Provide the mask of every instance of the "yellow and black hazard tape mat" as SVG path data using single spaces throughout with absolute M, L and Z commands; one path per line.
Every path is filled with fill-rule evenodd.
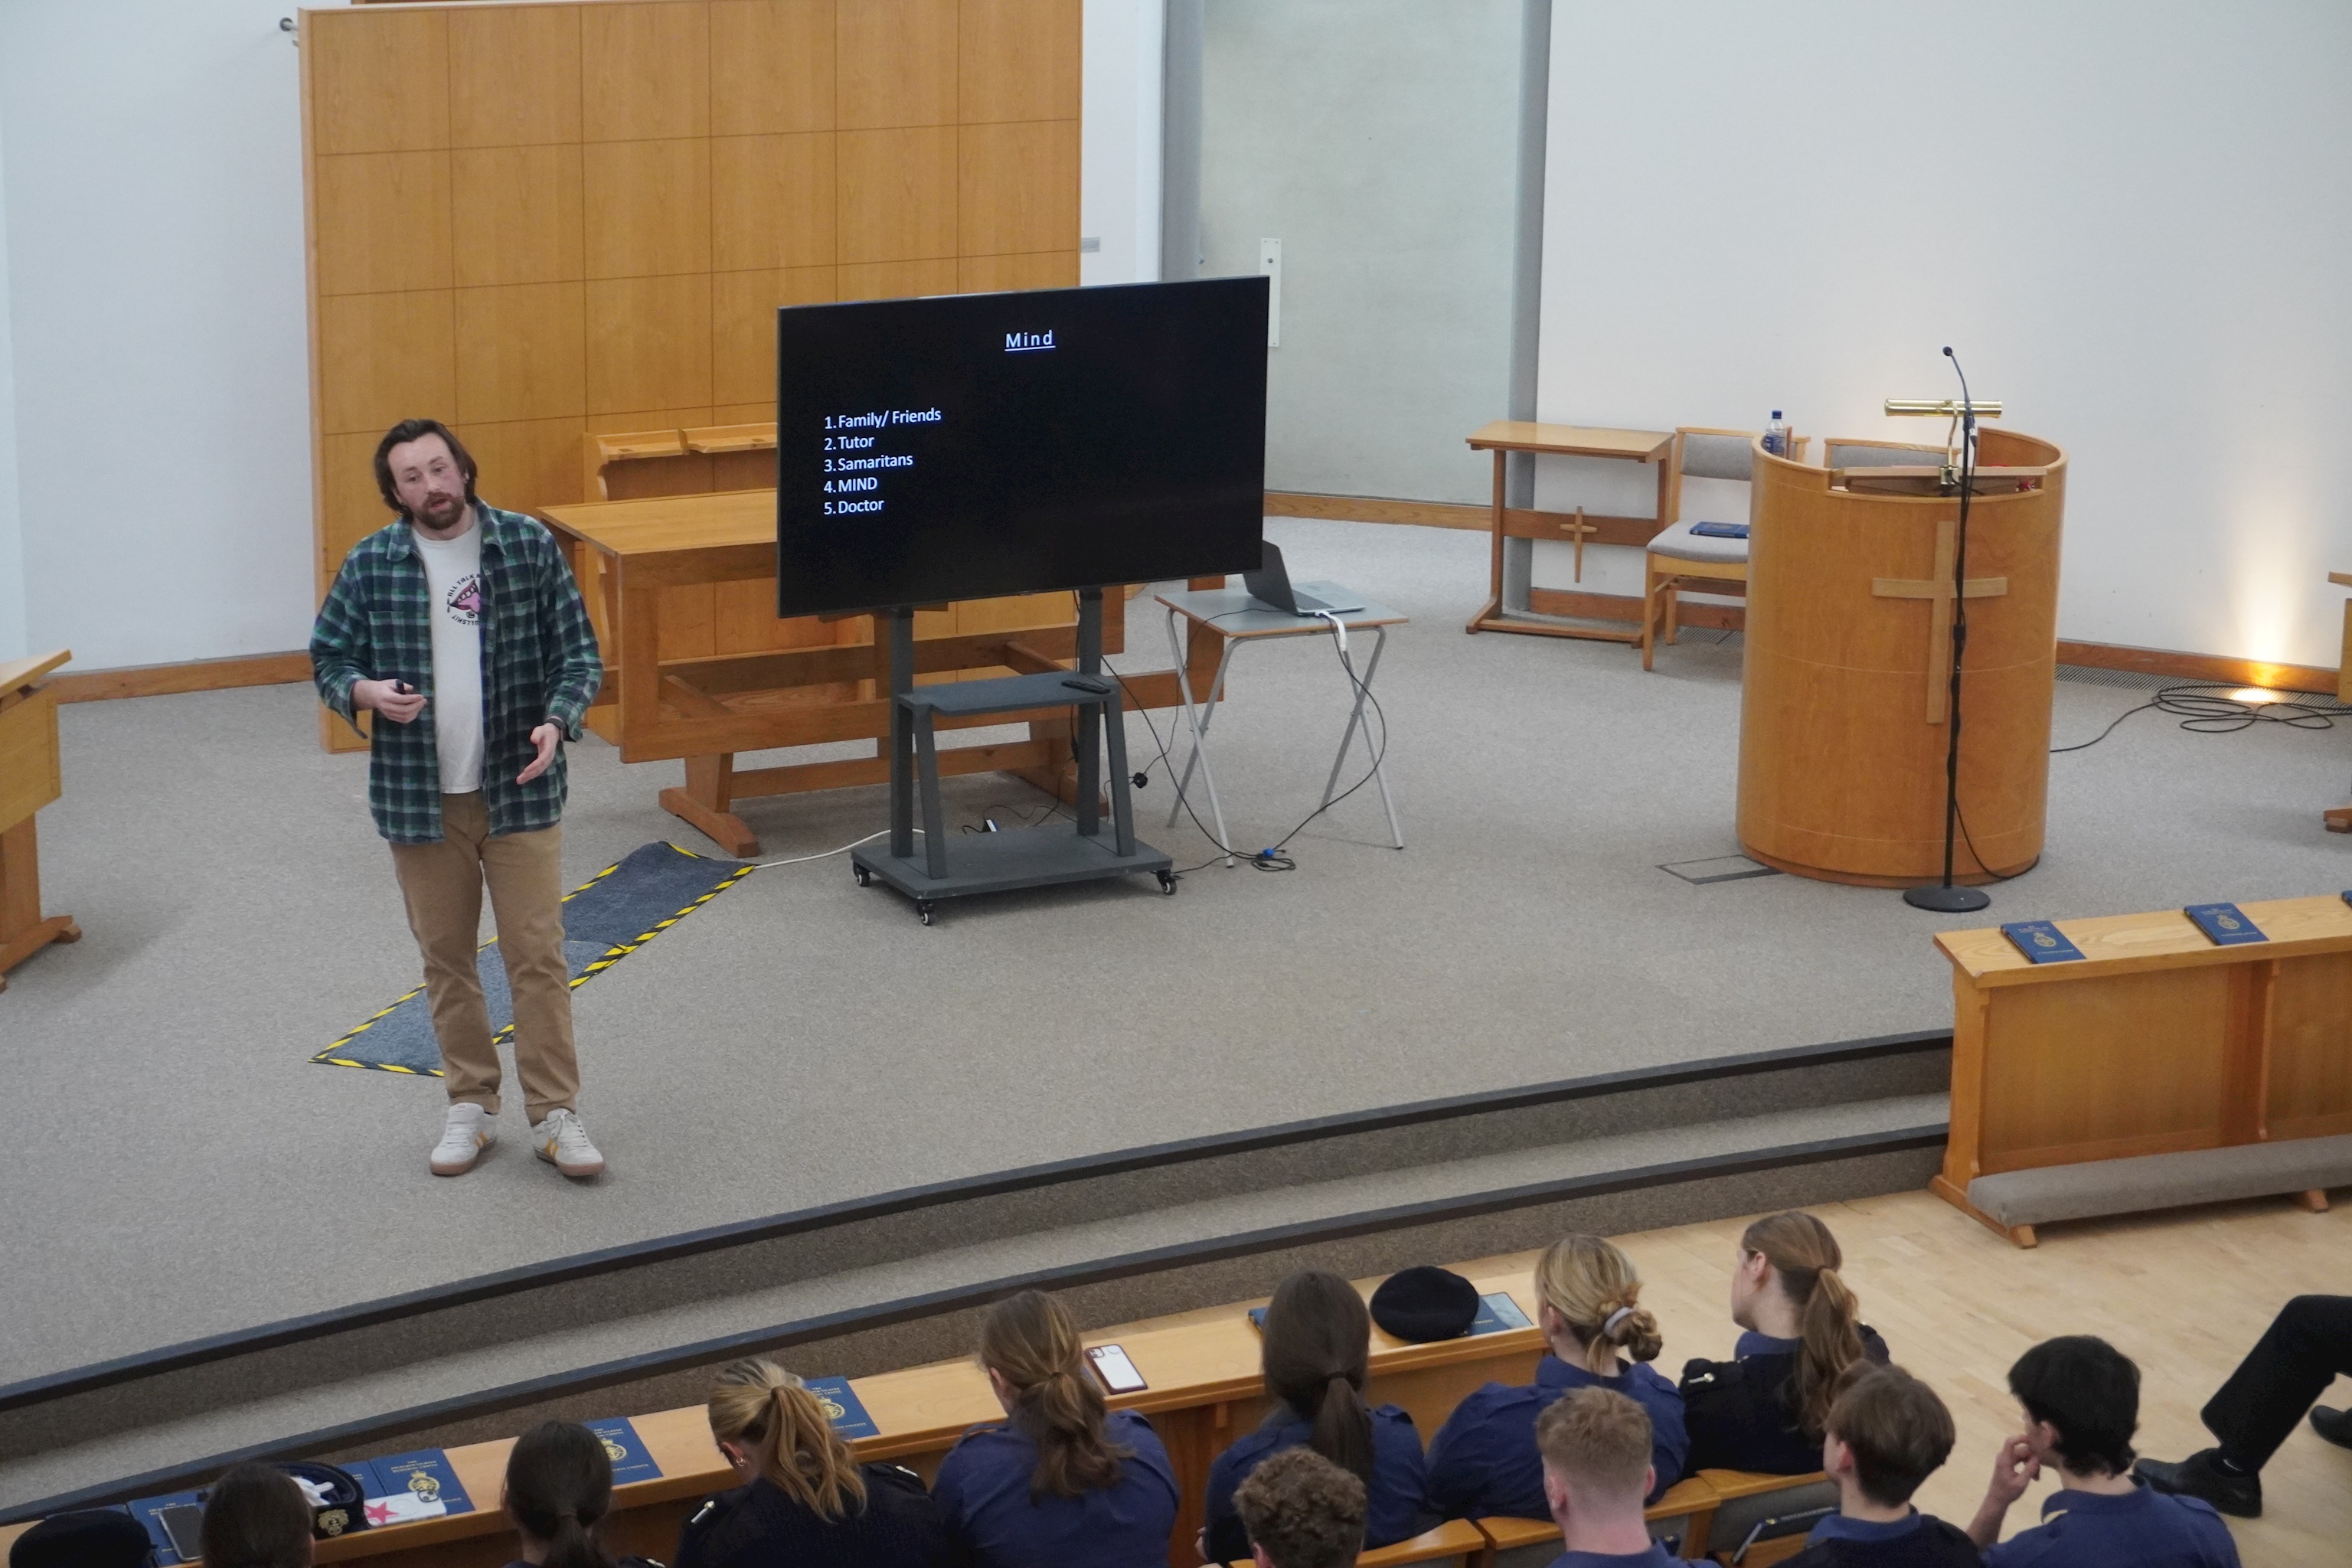
M 563 906 L 565 953 L 571 985 L 576 989 L 708 902 L 755 868 L 750 866 L 705 858 L 662 841 L 642 847 L 566 896 Z M 439 1055 L 425 996 L 421 986 L 376 1014 L 310 1059 L 317 1063 L 440 1077 Z M 477 960 L 495 1038 L 503 1043 L 512 1033 L 512 1007 L 504 966 L 495 940 L 482 946 Z

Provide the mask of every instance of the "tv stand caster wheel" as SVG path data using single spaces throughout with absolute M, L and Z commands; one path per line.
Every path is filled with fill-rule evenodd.
M 869 887 L 871 882 L 871 874 L 867 868 L 862 866 L 853 866 L 853 874 L 856 885 L 861 888 Z
M 1172 896 L 1177 892 L 1178 879 L 1171 871 L 1161 870 L 1155 873 L 1163 894 Z
M 928 927 L 933 923 L 934 905 L 930 900 L 918 900 L 915 905 L 915 910 L 921 924 Z

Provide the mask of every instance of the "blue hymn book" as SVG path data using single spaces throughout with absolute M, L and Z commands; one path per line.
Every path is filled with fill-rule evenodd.
M 2231 945 L 2263 942 L 2269 940 L 2233 902 L 2185 906 L 2183 912 L 2217 945 Z
M 2039 963 L 2083 960 L 2085 955 L 2051 922 L 2043 921 L 2003 923 L 2000 929 L 2017 949 L 2032 963 Z
M 613 1482 L 617 1485 L 660 1478 L 662 1472 L 652 1460 L 630 1421 L 625 1417 L 583 1423 L 603 1442 L 613 1467 Z
M 1699 521 L 1693 524 L 1690 531 L 1696 536 L 1746 540 L 1749 537 L 1749 525 L 1743 523 L 1733 523 L 1716 521 Z
M 469 1497 L 450 1467 L 445 1450 L 436 1448 L 378 1458 L 367 1463 L 376 1479 L 376 1485 L 366 1491 L 368 1499 L 407 1494 L 425 1503 L 440 1502 L 448 1515 L 474 1511 Z
M 878 1428 L 845 1377 L 805 1378 L 803 1384 L 815 1398 L 836 1433 L 846 1440 L 878 1436 Z

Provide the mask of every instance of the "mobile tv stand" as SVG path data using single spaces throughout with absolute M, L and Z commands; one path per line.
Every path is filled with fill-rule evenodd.
M 1103 592 L 1099 587 L 1080 590 L 1076 670 L 915 686 L 914 606 L 888 610 L 892 693 L 888 847 L 864 846 L 852 852 L 853 872 L 861 888 L 877 879 L 912 899 L 919 918 L 928 926 L 940 900 L 1150 872 L 1169 895 L 1177 888 L 1171 856 L 1135 840 L 1118 683 L 1100 694 L 1065 684 L 1077 675 L 1101 679 Z M 1052 825 L 950 837 L 944 826 L 935 737 L 936 719 L 1066 708 L 1077 709 L 1076 832 Z M 1100 818 L 1101 752 L 1108 750 L 1111 835 L 1106 843 Z M 915 847 L 915 816 L 919 794 L 923 846 Z

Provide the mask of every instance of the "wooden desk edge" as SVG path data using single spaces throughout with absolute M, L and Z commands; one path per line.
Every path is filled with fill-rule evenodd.
M 0 694 L 29 687 L 49 673 L 69 661 L 72 656 L 69 649 L 59 649 L 51 653 L 0 663 Z
M 1957 971 L 1979 988 L 2063 981 L 2071 977 L 2125 974 L 2159 967 L 2187 967 L 2252 961 L 2260 958 L 2291 958 L 2352 950 L 2352 908 L 2336 896 L 2322 895 L 2305 898 L 2258 901 L 2240 906 L 2259 928 L 2270 912 L 2323 913 L 2339 910 L 2347 921 L 2344 931 L 2228 945 L 2211 944 L 2181 910 L 2146 911 L 2131 915 L 2087 917 L 2050 922 L 2073 941 L 2068 926 L 2116 921 L 2177 922 L 2183 940 L 2180 945 L 2153 946 L 2147 952 L 2036 964 L 2017 951 L 1997 927 L 1938 932 L 1933 941 Z

